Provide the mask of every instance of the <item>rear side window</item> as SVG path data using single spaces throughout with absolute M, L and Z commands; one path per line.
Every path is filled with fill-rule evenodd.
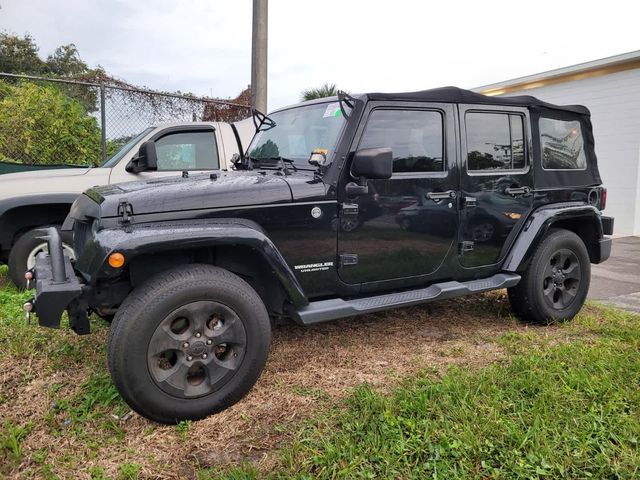
M 586 156 L 584 150 L 584 144 L 580 121 L 569 121 L 540 117 L 539 124 L 543 168 L 549 170 L 584 170 L 586 167 Z
M 443 145 L 443 114 L 437 111 L 415 110 L 381 110 L 371 112 L 360 143 L 359 148 L 391 148 L 393 156 L 393 173 L 432 172 L 444 172 Z
M 524 142 L 523 116 L 517 114 L 477 112 L 468 112 L 465 116 L 465 120 L 467 151 L 467 169 L 471 172 L 518 170 L 524 169 L 526 165 Z
M 219 160 L 214 131 L 198 131 L 196 132 L 177 132 L 166 135 L 155 141 L 157 156 L 158 171 L 213 170 L 219 169 Z

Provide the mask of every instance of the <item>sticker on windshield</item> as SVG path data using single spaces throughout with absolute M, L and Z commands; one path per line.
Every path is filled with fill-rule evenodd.
M 323 115 L 323 118 L 336 117 L 338 117 L 342 115 L 342 113 L 340 107 L 339 102 L 335 102 L 337 103 L 332 103 L 328 105 Z

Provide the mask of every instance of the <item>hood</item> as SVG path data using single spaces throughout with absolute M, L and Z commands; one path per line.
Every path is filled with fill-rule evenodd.
M 0 175 L 0 196 L 4 197 L 24 195 L 26 193 L 38 194 L 51 193 L 81 193 L 89 187 L 108 183 L 109 179 L 110 169 L 104 168 L 64 168 L 62 169 L 49 169 Z
M 230 172 L 221 174 L 214 178 L 208 174 L 191 175 L 187 178 L 177 177 L 165 177 L 160 179 L 141 182 L 131 182 L 102 186 L 90 189 L 86 194 L 101 204 L 102 218 L 117 216 L 119 202 L 126 200 L 131 206 L 134 215 L 216 208 L 239 207 L 277 203 L 288 203 L 292 201 L 291 189 L 283 176 L 269 172 L 253 172 Z
M 47 168 L 29 171 L 9 173 L 0 176 L 0 180 L 8 180 L 15 181 L 24 179 L 25 180 L 45 178 L 55 177 L 56 178 L 73 177 L 86 174 L 92 168 L 77 168 L 57 168 L 45 169 Z

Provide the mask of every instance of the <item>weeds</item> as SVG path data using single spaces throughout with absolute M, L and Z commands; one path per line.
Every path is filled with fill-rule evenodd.
M 115 388 L 108 373 L 102 372 L 91 375 L 81 387 L 80 392 L 75 397 L 65 398 L 52 402 L 49 418 L 51 427 L 60 432 L 69 430 L 80 436 L 84 436 L 84 424 L 91 422 L 99 422 L 102 427 L 103 433 L 110 433 L 118 437 L 122 436 L 122 431 L 117 423 L 112 419 L 121 417 L 128 409 Z
M 192 422 L 189 420 L 182 420 L 176 425 L 176 429 L 178 432 L 182 441 L 183 441 L 187 440 L 188 436 L 189 429 L 191 425 Z
M 136 463 L 125 463 L 120 466 L 119 473 L 119 480 L 136 480 L 139 478 L 142 468 L 140 464 Z
M 14 462 L 19 463 L 22 457 L 22 451 L 21 444 L 24 439 L 31 431 L 33 426 L 30 422 L 22 426 L 14 424 L 10 422 L 5 422 L 0 433 L 0 459 L 5 458 Z

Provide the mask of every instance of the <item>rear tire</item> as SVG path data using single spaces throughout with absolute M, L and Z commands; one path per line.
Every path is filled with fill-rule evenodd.
M 24 277 L 25 272 L 34 266 L 35 257 L 39 252 L 47 250 L 47 242 L 39 238 L 46 234 L 41 230 L 50 226 L 44 226 L 29 230 L 23 233 L 14 244 L 9 254 L 8 263 L 9 276 L 18 289 L 22 290 L 26 288 L 26 281 Z M 73 242 L 71 232 L 62 232 L 56 227 L 61 234 L 64 249 L 71 255 L 73 255 Z
M 197 420 L 225 409 L 237 402 L 252 388 L 263 370 L 269 352 L 271 333 L 269 315 L 259 295 L 242 279 L 229 271 L 210 265 L 185 265 L 156 275 L 134 290 L 125 300 L 118 310 L 111 326 L 108 348 L 109 368 L 114 382 L 121 395 L 131 408 L 147 418 L 161 423 L 174 424 L 182 420 Z
M 573 232 L 562 229 L 553 229 L 539 244 L 519 283 L 514 287 L 508 288 L 508 296 L 512 309 L 517 316 L 526 321 L 541 324 L 545 324 L 572 319 L 582 307 L 588 293 L 590 281 L 590 259 L 583 241 Z

